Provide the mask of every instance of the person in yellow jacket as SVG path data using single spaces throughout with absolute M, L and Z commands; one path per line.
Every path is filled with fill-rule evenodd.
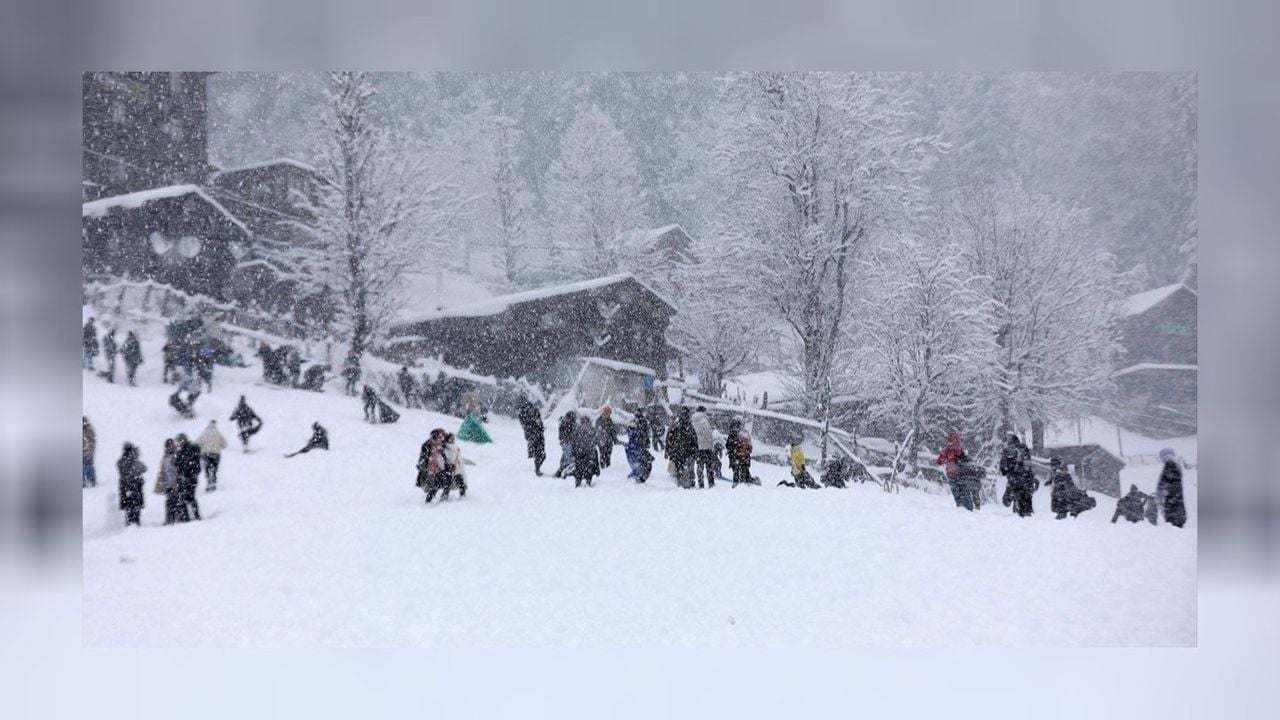
M 784 482 L 778 484 L 793 487 L 816 489 L 820 488 L 805 468 L 806 459 L 799 442 L 790 444 L 790 463 L 793 482 Z

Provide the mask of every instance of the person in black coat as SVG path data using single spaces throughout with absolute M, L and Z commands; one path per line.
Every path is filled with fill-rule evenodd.
M 1096 500 L 1075 485 L 1073 479 L 1060 459 L 1053 456 L 1050 460 L 1050 477 L 1049 482 L 1052 486 L 1051 503 L 1051 511 L 1055 513 L 1056 519 L 1063 519 L 1069 514 L 1072 518 L 1096 506 Z
M 538 407 L 526 396 L 522 401 L 518 413 L 518 418 L 524 432 L 527 446 L 527 457 L 534 459 L 535 475 L 542 476 L 540 468 L 546 457 L 545 446 L 545 433 L 544 424 Z
M 123 446 L 123 452 L 117 463 L 119 475 L 119 508 L 125 512 L 127 524 L 140 525 L 140 513 L 145 504 L 144 483 L 145 466 L 139 458 L 138 447 L 126 441 Z
M 1153 497 L 1142 492 L 1132 483 L 1129 493 L 1118 501 L 1111 522 L 1115 523 L 1121 516 L 1132 523 L 1140 522 L 1144 517 L 1147 504 Z
M 667 428 L 667 420 L 668 416 L 666 411 L 659 402 L 655 402 L 647 409 L 648 425 L 652 433 L 652 446 L 654 450 L 663 450 L 663 441 Z
M 261 430 L 263 423 L 261 419 L 247 404 L 245 396 L 241 395 L 240 400 L 229 419 L 237 424 L 239 431 L 239 437 L 242 443 L 243 450 L 247 452 L 248 439 Z
M 1016 434 L 1010 433 L 999 463 L 999 472 L 1007 478 L 1006 488 L 1002 500 L 1006 507 L 1012 506 L 1013 512 L 1021 517 L 1026 517 L 1034 514 L 1033 499 L 1034 493 L 1039 487 L 1039 482 L 1035 477 L 1030 464 L 1030 450 Z
M 94 318 L 90 317 L 83 327 L 82 354 L 83 367 L 90 370 L 94 370 L 93 359 L 99 352 L 99 344 Z
M 577 424 L 576 412 L 570 410 L 561 418 L 558 428 L 558 440 L 561 446 L 562 454 L 558 469 L 553 476 L 558 478 L 563 477 L 573 469 L 575 461 L 574 446 L 574 435 Z
M 730 422 L 728 436 L 726 440 L 726 452 L 729 457 L 733 486 L 749 483 L 751 479 L 750 472 L 751 457 L 753 450 L 751 439 L 744 426 L 744 420 L 736 415 Z
M 415 382 L 406 365 L 402 366 L 397 376 L 399 387 L 406 407 L 418 407 L 418 393 Z
M 611 464 L 612 450 L 617 441 L 615 424 L 612 419 L 611 407 L 606 405 L 602 409 L 596 423 L 596 440 L 598 447 L 600 468 L 608 468 Z
M 365 421 L 372 423 L 378 422 L 377 414 L 379 398 L 374 390 L 368 385 L 362 386 L 362 396 L 364 416 Z
M 294 453 L 287 454 L 283 457 L 289 458 L 299 454 L 308 452 L 314 449 L 321 449 L 328 450 L 329 446 L 327 432 L 318 422 L 313 422 L 312 427 L 312 434 L 306 445 L 302 448 Z
M 197 499 L 198 480 L 201 472 L 200 449 L 195 443 L 189 440 L 185 434 L 178 434 L 175 439 L 176 453 L 175 464 L 178 486 L 179 500 L 185 508 L 189 508 L 190 516 L 196 520 L 201 520 Z
M 134 331 L 129 331 L 122 350 L 122 358 L 125 364 L 127 379 L 130 386 L 135 385 L 135 379 L 137 367 L 144 362 L 139 341 Z
M 1165 462 L 1157 485 L 1156 494 L 1157 503 L 1163 511 L 1166 521 L 1180 528 L 1185 524 L 1187 517 L 1182 484 L 1182 473 L 1176 461 L 1176 454 L 1172 449 L 1166 448 L 1160 451 L 1159 456 Z
M 682 406 L 678 410 L 666 438 L 666 454 L 676 466 L 676 481 L 682 488 L 693 488 L 694 460 L 698 448 L 696 434 L 692 426 L 690 409 Z
M 600 469 L 597 434 L 588 417 L 582 416 L 574 431 L 572 443 L 573 449 L 575 488 L 579 486 L 585 481 L 588 486 L 592 486 L 592 478 L 600 474 Z

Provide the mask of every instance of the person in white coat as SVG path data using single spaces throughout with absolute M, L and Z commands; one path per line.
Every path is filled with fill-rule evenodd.
M 467 488 L 465 470 L 464 466 L 473 463 L 469 460 L 462 457 L 455 435 L 451 433 L 446 433 L 443 447 L 446 466 L 452 477 L 452 484 L 456 486 L 460 497 L 465 496 Z M 444 490 L 444 498 L 447 499 L 450 488 L 446 486 Z
M 704 487 L 704 477 L 707 487 L 713 487 L 717 472 L 718 464 L 715 456 L 713 430 L 704 406 L 698 406 L 692 416 L 691 422 L 697 442 L 697 449 L 694 460 L 695 472 L 697 479 L 698 487 Z
M 206 492 L 213 492 L 216 488 L 217 475 L 221 453 L 227 446 L 227 441 L 217 428 L 215 419 L 211 421 L 197 438 L 196 442 L 200 449 L 202 463 L 206 477 Z

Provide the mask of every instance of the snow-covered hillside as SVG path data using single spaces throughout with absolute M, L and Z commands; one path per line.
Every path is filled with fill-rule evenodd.
M 1190 521 L 1186 528 L 1109 522 L 1115 501 L 1099 496 L 1099 507 L 1076 520 L 1054 521 L 1043 489 L 1036 495 L 1037 515 L 1023 522 L 998 505 L 971 514 L 956 508 L 949 497 L 910 491 L 889 495 L 872 485 L 809 492 L 776 486 L 786 469 L 758 464 L 764 486 L 679 491 L 659 464 L 647 486 L 628 482 L 621 447 L 595 488 L 574 489 L 571 481 L 534 476 L 517 423 L 494 417 L 491 446 L 466 444 L 470 490 L 465 498 L 427 506 L 413 479 L 419 445 L 432 427 L 458 428 L 459 419 L 408 409 L 396 425 L 367 425 L 356 398 L 261 386 L 259 368 L 217 369 L 213 392 L 198 399 L 196 420 L 182 420 L 165 404 L 170 387 L 161 384 L 157 339 L 148 340 L 138 388 L 111 384 L 84 372 L 84 410 L 98 431 L 98 485 L 84 494 L 84 642 L 92 646 L 206 645 L 211 646 L 704 646 L 1193 645 L 1196 641 L 1196 567 L 1195 470 L 1186 473 Z M 123 441 L 139 443 L 151 486 L 164 437 L 196 434 L 214 417 L 232 444 L 222 463 L 217 493 L 199 492 L 204 521 L 163 527 L 163 497 L 148 493 L 142 528 L 125 528 L 115 508 L 116 461 Z M 228 416 L 242 393 L 266 422 L 248 454 L 241 453 Z M 332 449 L 284 459 L 306 441 L 313 420 L 328 427 Z M 560 457 L 549 422 L 549 467 Z

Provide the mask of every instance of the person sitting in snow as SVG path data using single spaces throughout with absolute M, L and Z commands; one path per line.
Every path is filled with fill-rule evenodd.
M 323 388 L 327 375 L 332 367 L 326 364 L 313 364 L 305 371 L 301 385 L 301 389 L 317 392 L 323 392 Z
M 1135 484 L 1131 484 L 1128 494 L 1118 500 L 1115 511 L 1111 520 L 1113 524 L 1122 516 L 1131 523 L 1137 523 L 1143 519 L 1148 502 L 1153 501 L 1153 496 L 1147 494 L 1140 491 Z
M 1055 513 L 1055 519 L 1064 519 L 1068 514 L 1073 518 L 1096 506 L 1096 498 L 1089 497 L 1087 493 L 1076 486 L 1069 472 L 1059 457 L 1050 457 L 1050 475 L 1049 482 L 1052 486 L 1051 503 L 1051 511 Z
M 329 445 L 327 431 L 317 422 L 313 422 L 312 426 L 312 434 L 306 445 L 302 448 L 294 453 L 287 454 L 283 457 L 289 458 L 299 454 L 308 452 L 314 449 L 320 449 L 329 450 Z

